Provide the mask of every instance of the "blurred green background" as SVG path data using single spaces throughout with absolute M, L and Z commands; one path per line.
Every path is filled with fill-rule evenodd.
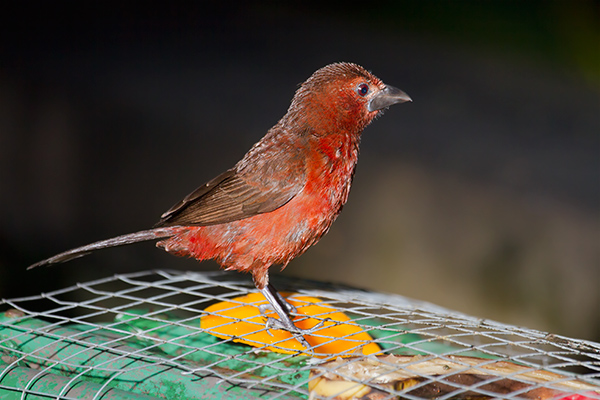
M 415 102 L 394 107 L 365 131 L 358 169 L 348 204 L 327 237 L 287 267 L 285 274 L 401 294 L 485 318 L 598 341 L 600 335 L 600 2 L 594 1 L 381 1 L 357 3 L 202 2 L 134 3 L 11 2 L 0 18 L 0 206 L 0 297 L 21 297 L 116 273 L 153 268 L 215 270 L 217 264 L 172 258 L 148 244 L 107 251 L 50 269 L 25 271 L 26 265 L 71 247 L 152 226 L 163 211 L 201 184 L 231 166 L 284 114 L 298 84 L 319 68 L 336 60 L 360 63 L 383 80 L 408 92 Z

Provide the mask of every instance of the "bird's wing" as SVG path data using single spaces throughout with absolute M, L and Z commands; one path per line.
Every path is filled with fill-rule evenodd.
M 297 155 L 285 156 L 267 157 L 256 163 L 250 163 L 251 169 L 238 166 L 223 173 L 191 193 L 162 215 L 156 226 L 194 225 L 198 226 L 220 224 L 251 217 L 255 215 L 276 210 L 291 200 L 304 187 L 304 179 L 302 161 L 298 159 Z M 280 168 L 284 165 L 292 168 Z

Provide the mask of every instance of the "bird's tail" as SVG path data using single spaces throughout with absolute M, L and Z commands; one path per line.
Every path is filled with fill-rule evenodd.
M 173 236 L 180 231 L 180 227 L 170 227 L 166 228 L 158 228 L 137 232 L 116 237 L 101 241 L 96 242 L 83 246 L 66 251 L 49 258 L 30 265 L 27 269 L 30 269 L 41 266 L 65 262 L 88 254 L 93 251 L 105 248 L 126 245 L 139 242 Z

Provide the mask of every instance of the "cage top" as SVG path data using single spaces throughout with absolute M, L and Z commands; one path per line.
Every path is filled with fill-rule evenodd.
M 301 352 L 289 354 L 271 351 L 241 336 L 218 337 L 200 325 L 208 307 L 219 302 L 230 302 L 255 290 L 247 276 L 221 271 L 202 273 L 159 270 L 117 275 L 34 296 L 0 300 L 0 397 L 34 395 L 42 399 L 153 399 L 240 398 L 346 398 L 409 399 L 474 397 L 481 398 L 563 398 L 576 395 L 600 400 L 600 344 L 475 318 L 434 305 L 394 295 L 371 292 L 320 282 L 274 277 L 273 282 L 280 289 L 318 298 L 331 307 L 344 313 L 381 348 L 373 354 L 365 355 L 355 350 L 316 359 Z M 327 314 L 316 317 L 327 321 Z M 347 341 L 352 338 L 327 338 Z M 269 331 L 261 324 L 257 329 Z

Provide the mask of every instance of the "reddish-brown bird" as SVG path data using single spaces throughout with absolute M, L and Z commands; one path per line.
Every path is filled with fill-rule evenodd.
M 347 200 L 357 161 L 362 130 L 388 106 L 412 100 L 400 90 L 386 84 L 360 66 L 350 63 L 335 63 L 317 70 L 297 91 L 286 114 L 259 142 L 255 144 L 235 166 L 194 191 L 162 215 L 155 228 L 113 238 L 70 250 L 32 265 L 28 268 L 67 261 L 98 249 L 163 238 L 157 245 L 172 254 L 193 257 L 199 260 L 214 259 L 226 269 L 251 273 L 256 286 L 265 296 L 280 317 L 279 326 L 299 334 L 289 317 L 293 307 L 283 300 L 269 283 L 268 268 L 275 264 L 286 265 L 320 239 L 328 230 Z

